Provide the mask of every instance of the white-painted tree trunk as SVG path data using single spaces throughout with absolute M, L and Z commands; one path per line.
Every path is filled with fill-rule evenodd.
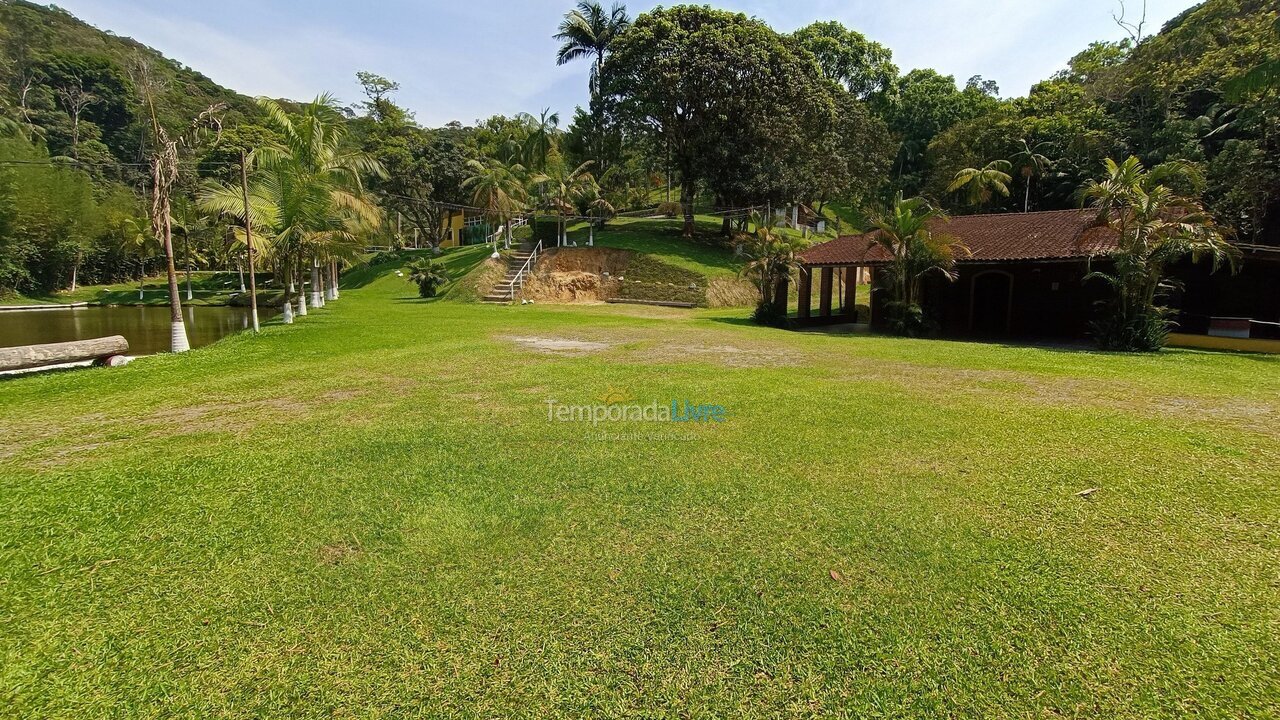
M 336 260 L 333 265 L 332 279 L 334 299 L 340 299 L 340 293 L 339 270 Z
M 283 322 L 286 324 L 293 324 L 294 320 L 294 314 L 292 308 L 292 304 L 286 299 L 283 305 Z
M 313 261 L 313 266 L 311 272 L 311 305 L 315 308 L 319 308 L 324 306 L 321 273 L 318 261 Z
M 174 353 L 183 353 L 189 351 L 190 347 L 185 328 L 185 323 L 181 320 L 171 323 L 171 351 Z
M 298 293 L 298 309 L 296 314 L 301 317 L 307 315 L 307 304 L 305 288 L 304 291 Z
M 594 244 L 594 223 L 589 224 L 589 233 L 588 246 L 593 248 Z

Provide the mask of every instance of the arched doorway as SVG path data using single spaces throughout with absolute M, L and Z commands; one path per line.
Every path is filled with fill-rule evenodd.
M 1013 303 L 1013 277 L 1008 271 L 990 270 L 979 273 L 973 277 L 971 291 L 970 330 L 976 335 L 989 336 L 1000 336 L 1010 334 Z

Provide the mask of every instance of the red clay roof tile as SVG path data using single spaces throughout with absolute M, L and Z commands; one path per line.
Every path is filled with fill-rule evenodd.
M 936 223 L 932 229 L 950 236 L 964 244 L 972 254 L 958 257 L 958 263 L 978 263 L 1078 259 L 1107 254 L 1116 248 L 1116 235 L 1110 228 L 1097 225 L 1097 212 L 1085 210 L 1066 210 L 1033 213 L 957 216 L 944 223 Z M 871 233 L 844 237 L 810 248 L 800 255 L 806 265 L 879 264 L 891 259 L 886 251 L 874 242 Z

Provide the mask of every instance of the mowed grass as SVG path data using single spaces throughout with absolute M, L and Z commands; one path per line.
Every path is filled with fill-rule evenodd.
M 604 228 L 595 232 L 595 246 L 630 250 L 651 255 L 666 263 L 701 274 L 709 279 L 738 276 L 743 264 L 742 258 L 735 258 L 731 245 L 719 234 L 720 224 L 718 219 L 701 215 L 697 219 L 697 234 L 694 239 L 682 238 L 683 221 L 645 218 L 617 218 L 609 221 Z M 586 223 L 579 223 L 568 227 L 569 240 L 581 246 L 586 246 L 589 233 Z
M 744 324 L 741 311 L 684 311 L 629 307 L 489 306 L 420 301 L 408 281 L 382 271 L 301 321 L 181 356 L 150 357 L 122 367 L 0 381 L 0 713 L 14 717 L 1159 717 L 1264 717 L 1280 712 L 1280 358 L 1175 351 L 1149 356 L 778 332 Z M 606 425 L 548 422 L 548 402 L 593 403 L 606 394 L 662 403 L 675 399 L 726 406 L 730 418 L 720 424 Z M 546 340 L 599 342 L 572 351 Z

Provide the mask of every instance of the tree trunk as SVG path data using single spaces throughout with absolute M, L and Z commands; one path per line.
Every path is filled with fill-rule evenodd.
M 66 363 L 80 362 L 118 355 L 123 355 L 128 352 L 129 346 L 128 342 L 122 335 L 104 338 L 49 344 L 0 348 L 0 371 L 22 370 Z
M 296 315 L 304 318 L 308 313 L 307 300 L 307 290 L 305 281 L 302 275 L 301 263 L 299 263 L 297 269 L 297 280 L 298 296 L 297 301 L 298 309 Z
M 77 262 L 73 264 L 73 269 L 71 281 L 71 292 L 74 293 L 77 288 L 77 282 L 79 259 Z
M 693 237 L 695 229 L 694 209 L 693 205 L 694 199 L 694 187 L 692 182 L 684 180 L 681 185 L 681 200 L 684 222 L 682 236 L 688 238 Z
M 190 349 L 182 313 L 182 306 L 178 286 L 171 232 L 171 219 L 169 215 L 168 202 L 164 203 L 163 236 L 166 258 L 168 287 L 170 296 L 171 324 L 171 351 L 175 353 L 183 353 Z
M 319 260 L 313 258 L 311 273 L 311 303 L 312 307 L 319 308 L 324 306 L 324 302 L 322 288 L 322 281 Z

